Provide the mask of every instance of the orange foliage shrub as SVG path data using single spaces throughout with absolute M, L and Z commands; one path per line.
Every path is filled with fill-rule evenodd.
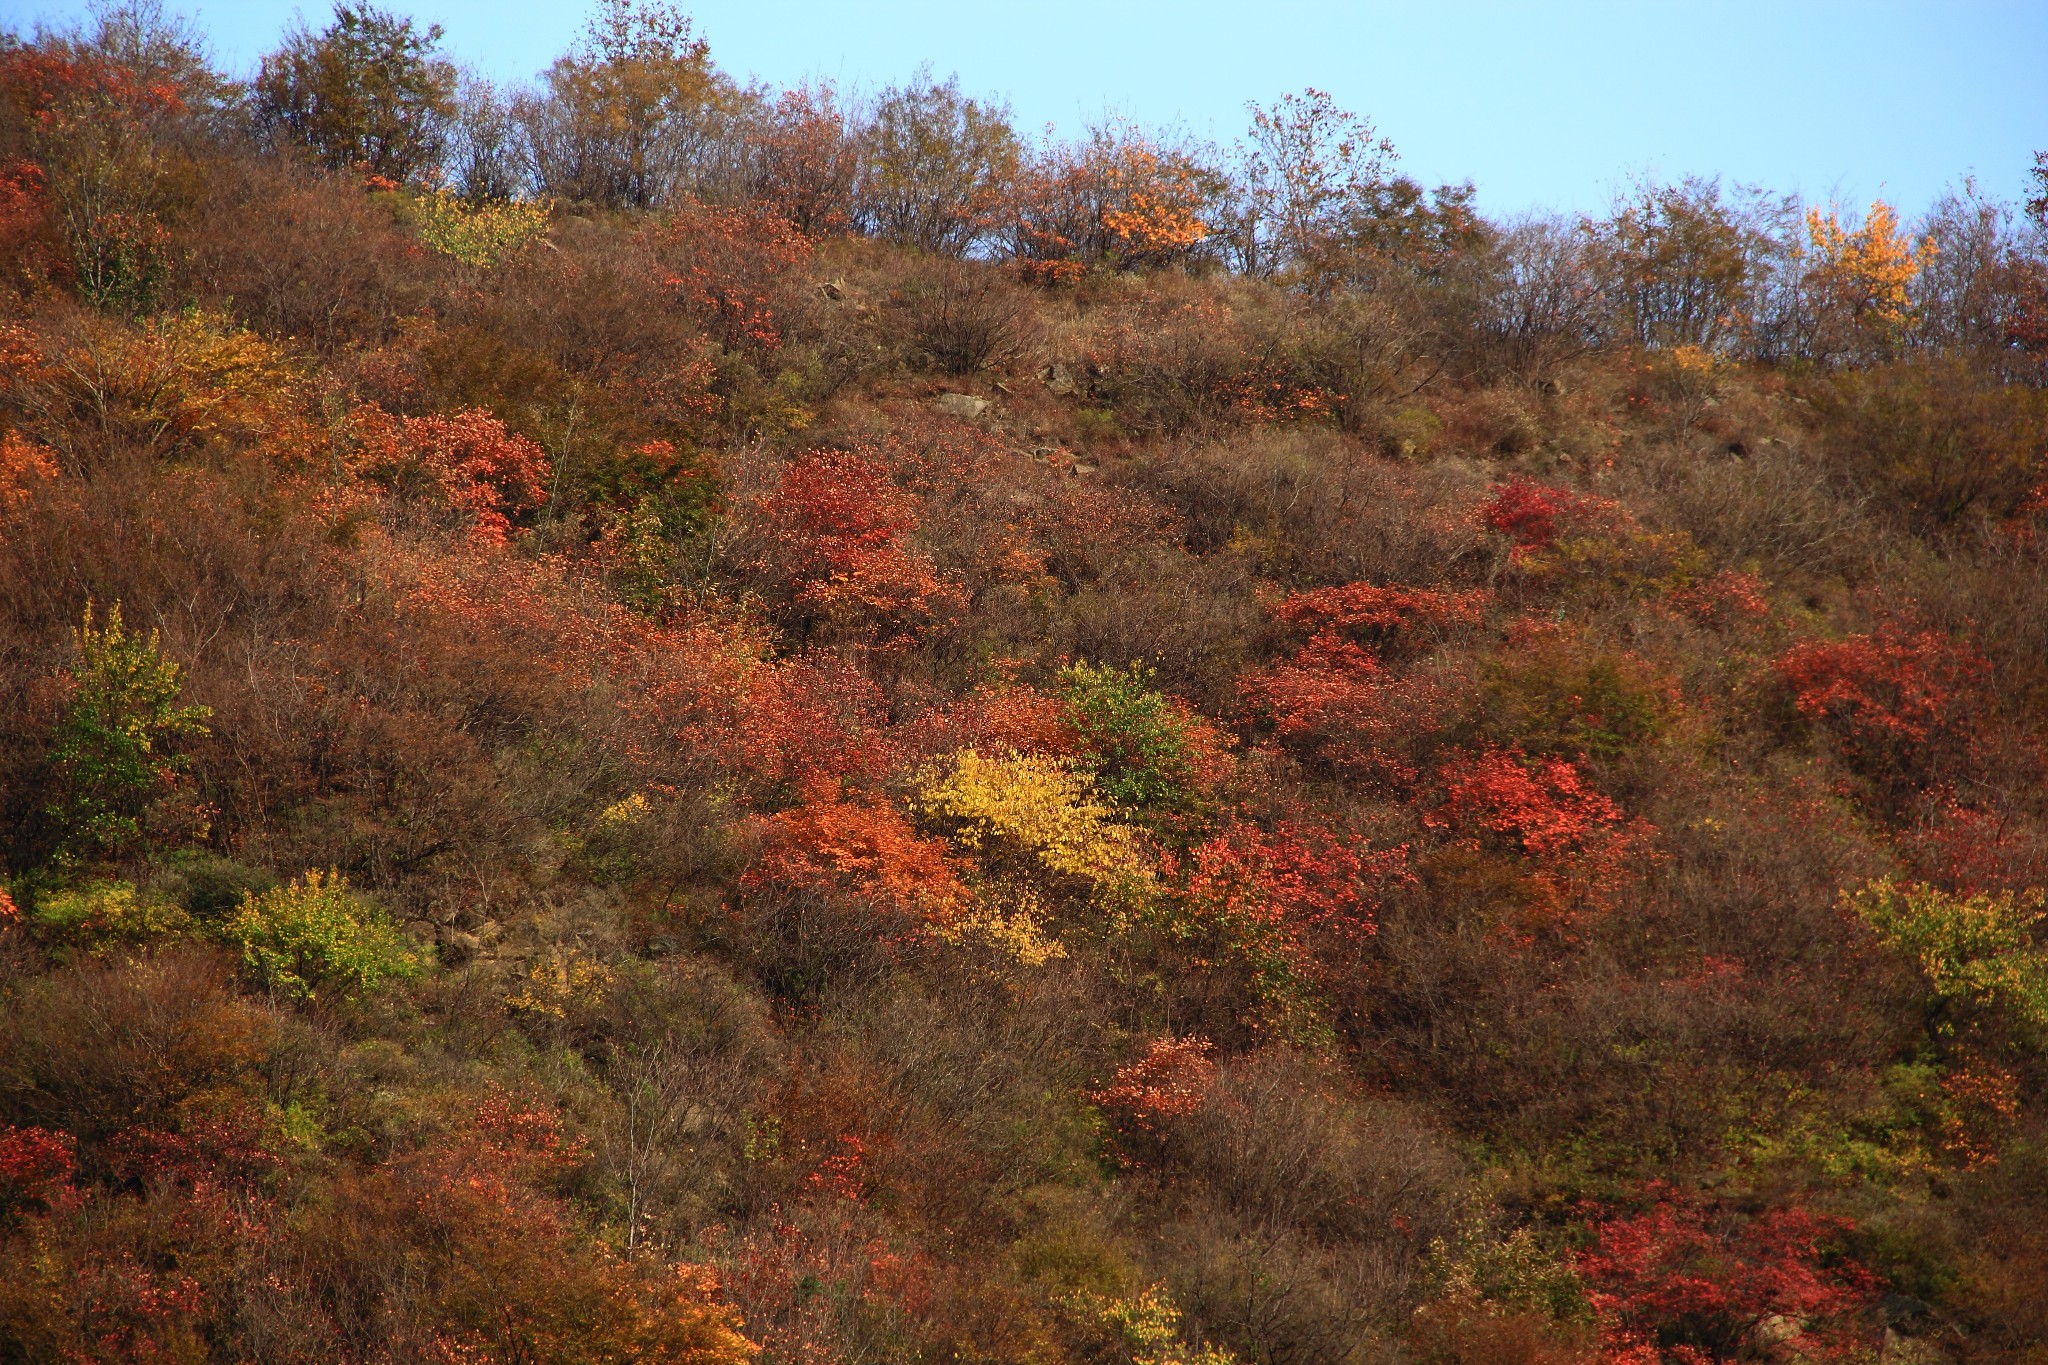
M 300 1296 L 340 1317 L 368 1310 L 422 1341 L 429 1359 L 458 1362 L 504 1359 L 659 1362 L 663 1365 L 746 1365 L 756 1356 L 706 1267 L 618 1257 L 582 1238 L 569 1206 L 533 1186 L 567 1159 L 557 1135 L 546 1122 L 507 1125 L 484 1113 L 488 1130 L 467 1138 L 452 1138 L 373 1169 L 345 1172 L 325 1205 L 302 1221 L 297 1275 L 268 1292 Z M 386 1257 L 399 1248 L 411 1272 L 401 1280 L 389 1275 Z
M 1184 158 L 1160 149 L 1140 133 L 1107 126 L 1096 130 L 1084 144 L 1048 146 L 1020 175 L 1014 193 L 1011 251 L 1029 281 L 1045 284 L 1071 283 L 1088 262 L 1101 261 L 1126 269 L 1161 266 L 1186 259 L 1208 236 L 1200 172 Z
M 1142 1058 L 1119 1069 L 1107 1085 L 1088 1093 L 1090 1099 L 1104 1110 L 1117 1136 L 1119 1160 L 1126 1165 L 1138 1165 L 1156 1156 L 1168 1122 L 1195 1114 L 1207 1100 L 1218 1073 L 1213 1043 L 1203 1037 L 1166 1037 L 1153 1040 Z
M 54 455 L 44 447 L 10 430 L 0 434 L 0 518 L 24 506 L 34 497 L 39 486 L 57 478 L 59 471 Z
M 893 806 L 877 801 L 851 802 L 819 795 L 785 811 L 752 820 L 750 830 L 759 843 L 759 854 L 740 884 L 747 891 L 836 897 L 864 903 L 908 926 L 923 924 L 943 926 L 962 906 L 967 896 L 945 842 L 919 835 Z
M 0 277 L 19 291 L 27 292 L 52 274 L 61 262 L 61 247 L 57 241 L 43 171 L 29 161 L 0 162 L 0 263 Z
M 467 518 L 471 535 L 487 542 L 503 542 L 514 519 L 541 506 L 546 500 L 550 463 L 537 443 L 512 433 L 492 414 L 476 409 L 445 416 L 392 418 L 374 407 L 357 411 L 359 441 L 352 468 L 362 477 L 389 488 L 407 503 L 443 508 Z

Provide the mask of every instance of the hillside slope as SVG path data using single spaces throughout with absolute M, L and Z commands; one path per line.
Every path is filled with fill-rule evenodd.
M 1017 161 L 968 218 L 927 220 L 876 188 L 891 125 L 757 90 L 722 156 L 784 155 L 780 177 L 633 202 L 616 186 L 461 198 L 411 164 L 322 166 L 324 136 L 229 88 L 169 32 L 115 22 L 1 50 L 0 724 L 0 1360 L 1352 1363 L 1371 1361 L 2041 1360 L 2048 1351 L 2048 787 L 2048 313 L 2039 232 L 1975 237 L 1959 201 L 1918 230 L 1817 214 L 1732 277 L 1668 246 L 1751 231 L 1704 186 L 1657 190 L 1604 224 L 1499 226 L 1387 174 L 1341 235 L 1227 237 L 1230 187 L 1134 134 Z M 552 88 L 557 118 L 604 76 L 716 77 L 685 29 L 660 63 L 603 29 Z M 930 85 L 910 101 L 969 147 L 986 129 Z M 1744 305 L 1694 316 L 1693 285 Z

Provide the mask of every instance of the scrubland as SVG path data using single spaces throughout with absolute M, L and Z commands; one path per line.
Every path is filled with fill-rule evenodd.
M 1912 220 L 1692 182 L 1640 185 L 1601 217 L 1490 222 L 1466 186 L 1418 187 L 1368 125 L 1312 90 L 1261 109 L 1233 149 L 1106 124 L 1071 142 L 1020 139 L 1002 109 L 927 76 L 862 98 L 734 80 L 670 9 L 614 4 L 533 88 L 506 92 L 448 66 L 434 32 L 368 8 L 293 34 L 246 84 L 211 69 L 190 32 L 144 7 L 0 47 L 0 1360 L 1361 1365 L 1368 1363 L 2048 1360 L 2048 754 L 2048 200 L 2001 206 L 1964 187 Z

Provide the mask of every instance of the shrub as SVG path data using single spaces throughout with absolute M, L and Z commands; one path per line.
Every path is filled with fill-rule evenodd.
M 393 419 L 374 407 L 357 412 L 360 445 L 353 464 L 362 476 L 390 487 L 406 501 L 430 511 L 466 517 L 471 533 L 485 542 L 503 541 L 514 519 L 545 502 L 549 462 L 537 443 L 509 432 L 499 419 L 478 409 L 452 415 Z
M 754 820 L 751 831 L 760 841 L 760 854 L 740 883 L 748 891 L 853 898 L 910 924 L 944 925 L 961 911 L 965 895 L 945 845 L 919 836 L 895 809 L 885 804 L 854 803 L 816 795 L 789 810 Z M 884 917 L 876 925 L 883 932 L 892 927 Z
M 33 46 L 16 46 L 0 59 L 0 84 L 26 125 L 28 149 L 40 164 L 12 171 L 17 193 L 32 200 L 17 209 L 37 218 L 35 200 L 44 201 L 64 246 L 65 266 L 84 298 L 97 307 L 145 313 L 161 300 L 177 254 L 168 220 L 175 205 L 176 128 L 188 112 L 181 90 L 89 46 L 47 38 Z M 34 240 L 22 243 L 31 258 L 39 254 Z
M 1273 608 L 1273 618 L 1295 628 L 1313 633 L 1335 631 L 1381 647 L 1405 632 L 1429 629 L 1440 632 L 1456 626 L 1477 624 L 1489 597 L 1483 590 L 1455 592 L 1395 585 L 1381 586 L 1358 582 L 1292 593 Z
M 419 973 L 419 960 L 379 911 L 352 893 L 339 873 L 310 870 L 301 878 L 260 895 L 247 894 L 234 916 L 221 927 L 224 938 L 241 948 L 245 963 L 267 987 L 295 999 L 313 999 L 324 989 L 350 997 L 367 994 L 386 982 L 408 980 Z
M 31 1208 L 60 1209 L 74 1202 L 78 1196 L 72 1184 L 76 1166 L 76 1141 L 69 1133 L 53 1132 L 41 1128 L 0 1125 L 0 1219 Z
M 1375 852 L 1310 820 L 1282 821 L 1269 831 L 1235 820 L 1189 851 L 1187 879 L 1181 903 L 1163 908 L 1170 929 L 1185 937 L 1210 939 L 1248 966 L 1261 1015 L 1249 1021 L 1298 1044 L 1325 1044 L 1331 1037 L 1320 991 L 1334 979 L 1357 969 L 1358 956 L 1375 931 L 1375 916 L 1386 889 L 1412 882 L 1406 845 Z
M 1837 374 L 1812 388 L 1815 424 L 1833 465 L 1857 488 L 1874 492 L 1920 529 L 1937 533 L 1977 517 L 1995 519 L 2013 516 L 2038 478 L 2039 459 L 2048 442 L 2048 400 L 2037 387 L 2003 383 L 1956 357 L 1938 357 Z
M 1719 1219 L 1692 1201 L 1666 1196 L 1644 1213 L 1610 1219 L 1599 1226 L 1597 1245 L 1579 1255 L 1579 1265 L 1609 1359 L 1647 1365 L 1681 1365 L 1744 1358 L 1782 1344 L 1807 1359 L 1848 1361 L 1865 1358 L 1869 1349 L 1861 1316 L 1877 1299 L 1879 1284 L 1869 1272 L 1839 1251 L 1853 1224 L 1796 1208 L 1772 1208 L 1746 1220 Z
M 1658 737 L 1665 730 L 1676 690 L 1639 658 L 1600 649 L 1594 642 L 1536 632 L 1525 651 L 1498 655 L 1486 664 L 1485 698 L 1491 730 L 1501 740 L 1532 752 L 1557 754 L 1579 760 L 1611 761 Z
M 1202 1108 L 1217 1077 L 1213 1042 L 1203 1037 L 1167 1037 L 1153 1040 L 1142 1057 L 1118 1070 L 1107 1085 L 1089 1093 L 1089 1098 L 1106 1112 L 1118 1137 L 1117 1159 L 1129 1166 L 1157 1160 L 1169 1121 L 1188 1118 Z
M 778 215 L 765 209 L 713 207 L 692 200 L 680 204 L 662 225 L 645 230 L 639 239 L 653 259 L 655 286 L 725 349 L 761 358 L 779 349 L 792 322 L 801 320 L 804 295 L 799 292 L 814 249 L 810 241 Z
M 183 691 L 182 669 L 161 654 L 157 631 L 145 640 L 126 631 L 118 601 L 109 611 L 104 626 L 96 627 L 91 603 L 73 636 L 76 658 L 71 671 L 73 694 L 52 738 L 51 760 L 62 794 L 49 811 L 58 828 L 60 861 L 120 856 L 144 841 L 205 831 L 201 809 L 181 791 L 181 780 L 191 761 L 179 751 L 182 741 L 207 734 L 208 707 L 178 704 Z
M 882 462 L 869 450 L 819 450 L 803 453 L 783 469 L 774 487 L 754 504 L 760 545 L 749 566 L 780 584 L 798 625 L 837 624 L 879 643 L 905 643 L 929 625 L 951 616 L 961 603 L 957 588 L 939 573 L 928 555 L 908 544 L 908 534 L 918 525 L 918 499 L 891 483 Z
M 1089 778 L 1054 759 L 1014 755 L 986 757 L 971 749 L 917 776 L 913 809 L 924 819 L 946 831 L 958 846 L 980 857 L 993 871 L 1045 876 L 1079 885 L 1100 902 L 1115 908 L 1129 909 L 1150 896 L 1156 879 L 1132 830 L 1114 822 L 1114 811 L 1095 797 Z
M 1778 662 L 1778 670 L 1789 686 L 1799 715 L 1832 733 L 1852 767 L 1892 789 L 1918 787 L 1959 772 L 1975 748 L 1977 731 L 1972 702 L 1979 698 L 1989 670 L 1985 659 L 1971 646 L 1930 630 L 1912 632 L 1888 625 L 1873 633 L 1832 641 L 1810 641 L 1793 647 Z
M 1127 1353 L 1132 1365 L 1237 1365 L 1234 1355 L 1213 1345 L 1188 1346 L 1183 1339 L 1182 1313 L 1164 1286 L 1154 1284 L 1129 1297 L 1109 1297 L 1085 1290 L 1071 1292 L 1062 1298 L 1061 1307 L 1069 1315 L 1108 1338 L 1121 1353 Z
M 1513 542 L 1517 558 L 1554 548 L 1563 534 L 1579 531 L 1616 510 L 1613 502 L 1538 483 L 1518 476 L 1495 488 L 1482 511 L 1487 525 Z
M 177 946 L 135 960 L 117 956 L 78 959 L 26 984 L 0 1008 L 0 1074 L 6 1081 L 0 1111 L 7 1121 L 74 1133 L 86 1168 L 103 1171 L 107 1146 L 137 1127 L 176 1132 L 212 1099 L 260 1090 L 263 1065 L 279 1040 L 274 1020 L 236 992 L 229 966 L 218 953 L 189 946 Z
M 1057 677 L 1068 724 L 1082 748 L 1081 762 L 1093 770 L 1098 788 L 1112 803 L 1134 810 L 1162 814 L 1189 813 L 1198 806 L 1206 786 L 1204 768 L 1214 763 L 1216 741 L 1185 705 L 1147 686 L 1156 674 L 1136 662 L 1123 670 L 1080 662 L 1064 666 Z
M 918 360 L 943 374 L 965 377 L 1007 363 L 1018 355 L 1029 338 L 1034 320 L 1029 302 L 1017 285 L 986 264 L 940 258 L 923 264 L 893 295 L 890 306 L 902 319 Z
M 44 892 L 35 898 L 32 920 L 39 933 L 54 943 L 91 952 L 100 952 L 117 945 L 138 944 L 189 934 L 195 926 L 192 916 L 181 907 L 161 901 L 124 882 L 97 882 L 74 888 Z
M 1445 794 L 1442 803 L 1423 818 L 1430 827 L 1464 832 L 1468 847 L 1493 846 L 1526 859 L 1532 867 L 1530 882 L 1537 894 L 1536 919 L 1568 924 L 1583 910 L 1604 911 L 1617 905 L 1628 862 L 1646 846 L 1653 831 L 1642 821 L 1629 822 L 1616 802 L 1586 784 L 1577 766 L 1566 760 L 1532 758 L 1516 749 L 1495 750 L 1447 762 L 1441 771 Z
M 487 269 L 497 265 L 545 238 L 549 220 L 549 204 L 527 201 L 467 203 L 446 190 L 435 190 L 408 201 L 406 211 L 425 245 L 466 265 Z
M 1253 717 L 1271 725 L 1274 738 L 1324 770 L 1356 781 L 1405 790 L 1420 777 L 1425 756 L 1439 742 L 1461 707 L 1456 675 L 1431 672 L 1394 673 L 1371 650 L 1327 631 L 1315 636 L 1290 656 L 1265 669 L 1248 671 L 1239 677 L 1237 687 Z

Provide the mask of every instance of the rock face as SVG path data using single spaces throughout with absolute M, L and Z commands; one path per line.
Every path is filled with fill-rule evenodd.
M 934 406 L 942 413 L 965 420 L 977 419 L 989 406 L 988 401 L 972 395 L 948 392 L 940 395 L 934 402 Z

